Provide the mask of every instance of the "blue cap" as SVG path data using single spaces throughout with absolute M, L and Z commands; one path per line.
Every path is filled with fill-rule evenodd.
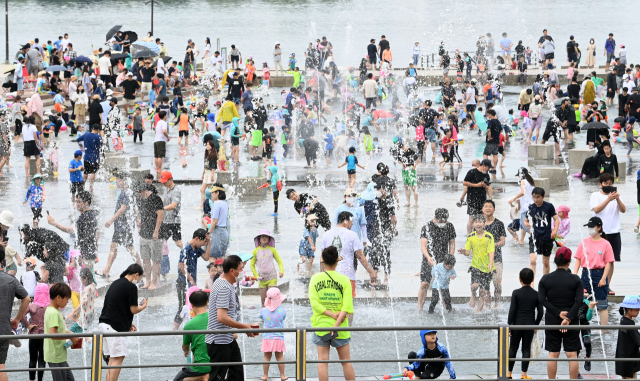
M 629 117 L 628 123 L 631 124 L 635 123 L 637 120 L 634 116 L 630 116 L 632 117 Z
M 640 296 L 634 295 L 632 296 L 625 296 L 625 297 L 620 307 L 628 308 L 633 309 L 640 309 Z
M 83 154 L 81 150 L 76 150 L 74 153 L 74 157 L 82 156 Z

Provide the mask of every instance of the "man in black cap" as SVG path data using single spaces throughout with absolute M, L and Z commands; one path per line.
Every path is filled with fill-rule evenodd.
M 488 172 L 492 167 L 490 159 L 483 159 L 478 167 L 470 169 L 464 178 L 463 185 L 468 188 L 467 195 L 467 213 L 469 216 L 469 220 L 467 226 L 467 232 L 471 233 L 471 225 L 473 216 L 482 214 L 482 208 L 487 198 L 492 199 L 492 189 Z

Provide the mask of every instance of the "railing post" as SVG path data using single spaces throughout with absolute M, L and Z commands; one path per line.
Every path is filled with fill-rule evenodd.
M 92 360 L 91 369 L 91 381 L 101 381 L 102 361 L 103 332 L 98 330 L 93 332 Z
M 508 325 L 502 324 L 498 330 L 498 354 L 499 362 L 498 360 L 497 379 L 500 381 L 508 381 L 507 372 L 509 360 L 508 348 L 509 336 L 509 330 Z
M 306 328 L 296 327 L 296 381 L 306 381 Z

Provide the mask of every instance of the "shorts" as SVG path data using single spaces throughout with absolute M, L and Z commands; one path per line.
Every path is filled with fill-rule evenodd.
M 520 229 L 520 220 L 518 219 L 513 219 L 511 223 L 509 224 L 507 228 L 510 229 L 514 231 L 519 231 Z
M 475 112 L 477 104 L 469 104 L 465 106 L 467 113 L 471 114 Z
M 236 105 L 241 103 L 241 97 L 233 97 L 232 100 L 235 105 L 236 103 Z
M 161 239 L 156 240 L 140 237 L 140 253 L 142 260 L 151 260 L 154 262 L 160 263 L 162 259 L 163 243 Z
M 416 170 L 412 167 L 408 168 L 410 169 L 402 169 L 402 175 L 403 183 L 405 186 L 414 187 L 417 185 L 417 181 Z
M 172 237 L 175 242 L 182 241 L 181 230 L 181 223 L 162 223 L 162 224 L 159 230 L 159 240 L 167 240 Z
M 449 67 L 445 67 L 444 69 L 443 67 L 443 75 L 447 75 L 449 71 Z
M 612 234 L 607 234 L 605 239 L 610 243 L 614 254 L 614 258 L 616 262 L 620 262 L 621 260 L 621 238 L 620 233 L 610 233 Z
M 33 219 L 35 220 L 39 220 L 43 217 L 42 214 L 42 208 L 33 208 L 33 207 L 31 208 L 33 215 Z
M 348 169 L 347 172 L 349 175 L 354 175 L 356 174 L 356 170 L 354 169 Z
M 176 375 L 173 380 L 176 381 L 181 381 L 187 378 L 195 378 L 204 376 L 208 376 L 209 372 L 203 373 L 197 372 L 188 367 L 183 367 Z
M 554 240 L 547 241 L 543 241 L 533 238 L 531 235 L 529 238 L 529 249 L 530 253 L 536 253 L 537 255 L 541 255 L 545 257 L 550 257 L 552 251 L 554 246 Z
M 505 124 L 502 125 L 504 131 L 506 135 L 510 135 L 512 132 L 512 131 L 511 127 Z
M 20 91 L 24 90 L 24 82 L 23 78 L 18 78 L 17 81 L 17 90 Z M 6 357 L 6 352 L 5 354 L 5 359 Z
M 213 170 L 204 169 L 204 175 L 203 184 L 213 184 L 214 182 L 214 174 Z
M 547 53 L 549 54 L 545 54 L 545 59 L 547 60 L 554 59 L 554 53 Z
M 579 133 L 580 131 L 579 126 L 577 125 L 569 125 L 568 123 L 567 128 L 567 133 L 571 134 L 574 133 Z
M 372 64 L 376 64 L 377 62 L 377 57 L 375 56 L 371 57 L 370 55 L 369 59 L 369 63 Z
M 498 153 L 503 156 L 505 156 L 504 151 L 504 147 L 502 146 L 498 146 Z
M 6 362 L 10 341 L 8 340 L 3 340 L 1 341 L 0 342 L 0 364 L 5 364 Z
M 115 358 L 120 357 L 125 357 L 129 355 L 128 346 L 128 342 L 127 337 L 103 337 L 103 355 Z M 99 329 L 104 333 L 115 333 L 117 332 L 109 325 L 105 323 L 99 323 Z
M 195 118 L 197 119 L 204 118 L 206 117 L 204 113 L 200 112 L 197 112 Z
M 230 55 L 230 60 L 233 62 L 239 62 L 239 55 Z
M 262 157 L 267 159 L 271 159 L 272 155 L 272 149 L 268 148 L 262 152 Z
M 551 127 L 553 128 L 546 128 L 543 134 L 543 136 L 542 140 L 546 142 L 547 140 L 548 142 L 552 136 L 553 138 L 555 143 L 559 143 L 557 128 L 555 127 Z
M 70 192 L 73 194 L 71 195 L 76 195 L 80 192 L 84 190 L 84 186 L 85 182 L 83 181 L 79 182 L 72 182 L 70 185 Z
M 492 280 L 494 281 L 501 282 L 503 273 L 503 263 L 501 262 L 494 262 L 495 269 L 492 275 Z
M 563 333 L 558 330 L 545 330 L 545 350 L 552 352 L 560 352 L 563 347 L 565 352 L 575 352 L 581 349 L 580 334 L 580 330 L 569 330 Z M 546 321 L 545 324 L 550 325 L 560 325 L 561 321 L 554 321 L 552 322 Z M 579 319 L 575 319 L 576 325 Z
M 142 82 L 141 85 L 141 90 L 142 96 L 147 95 L 152 91 L 152 82 Z
M 574 62 L 575 63 L 578 61 L 577 56 L 576 54 L 568 54 L 568 62 L 570 63 Z
M 124 98 L 124 101 L 125 105 L 132 106 L 136 105 L 136 100 L 135 98 L 131 99 Z
M 471 215 L 472 216 L 482 214 L 482 209 L 484 202 L 484 200 L 477 202 L 474 201 L 470 202 L 468 198 L 467 205 L 467 215 Z
M 351 338 L 343 339 L 334 339 L 329 342 L 324 341 L 314 332 L 311 338 L 312 343 L 316 345 L 317 346 L 323 347 L 327 347 L 332 346 L 330 347 L 338 348 L 348 344 L 351 340 Z
M 83 165 L 85 174 L 90 175 L 88 174 L 93 174 L 97 173 L 100 168 L 100 163 L 95 163 L 89 162 L 85 160 Z
M 166 142 L 162 141 L 158 141 L 154 142 L 154 157 L 157 158 L 164 158 L 166 155 Z
M 471 284 L 477 284 L 483 289 L 489 291 L 492 278 L 491 272 L 485 273 L 478 269 L 474 267 L 469 267 L 469 273 L 471 273 Z
M 431 128 L 426 128 L 425 131 L 427 140 L 431 143 L 436 143 L 436 141 L 437 135 L 435 130 Z
M 610 53 L 608 51 L 606 54 L 606 62 L 607 64 L 611 63 L 612 59 L 614 55 L 614 53 Z
M 441 152 L 441 154 L 445 163 L 451 162 L 452 160 L 449 153 L 447 152 Z
M 490 143 L 486 143 L 485 150 L 484 148 L 483 155 L 489 156 L 494 155 L 498 155 L 499 151 L 498 144 Z
M 15 263 L 12 264 L 6 267 L 6 272 L 12 271 L 16 271 L 17 273 L 17 264 Z
M 586 289 L 589 294 L 593 293 L 597 302 L 597 310 L 606 310 L 608 306 L 608 302 L 609 282 L 606 278 L 606 283 L 604 287 L 599 287 L 598 285 L 602 278 L 604 272 L 604 268 L 594 269 L 588 270 L 583 267 L 582 269 L 581 278 L 583 285 L 584 289 Z
M 331 149 L 325 150 L 325 158 L 331 158 L 331 157 L 333 153 L 333 148 Z
M 263 288 L 276 287 L 277 285 L 277 278 L 269 280 L 260 280 L 259 283 L 259 288 Z
M 431 283 L 432 277 L 432 268 L 433 268 L 429 263 L 427 259 L 423 256 L 421 264 L 420 277 L 421 282 L 430 283 Z
M 179 137 L 184 137 L 182 136 L 188 137 L 189 133 L 189 131 L 187 130 L 180 130 L 179 133 Z
M 125 231 L 114 231 L 111 242 L 121 246 L 123 246 L 127 248 L 130 248 L 134 246 L 133 235 L 131 231 L 127 230 Z
M 367 109 L 371 107 L 371 106 L 375 106 L 376 102 L 376 98 L 374 97 L 372 98 L 366 98 L 366 104 L 365 106 Z

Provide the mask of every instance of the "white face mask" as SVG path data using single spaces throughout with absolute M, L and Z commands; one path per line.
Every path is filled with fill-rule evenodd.
M 588 234 L 591 236 L 593 236 L 597 234 L 597 231 L 595 227 L 593 228 L 587 228 Z
M 380 191 L 376 191 L 375 194 L 376 198 L 381 198 L 382 196 L 382 192 Z
M 347 197 L 346 199 L 346 203 L 350 205 L 353 205 L 356 199 L 355 197 Z
M 444 228 L 446 225 L 446 223 L 436 223 L 435 225 L 439 228 Z

